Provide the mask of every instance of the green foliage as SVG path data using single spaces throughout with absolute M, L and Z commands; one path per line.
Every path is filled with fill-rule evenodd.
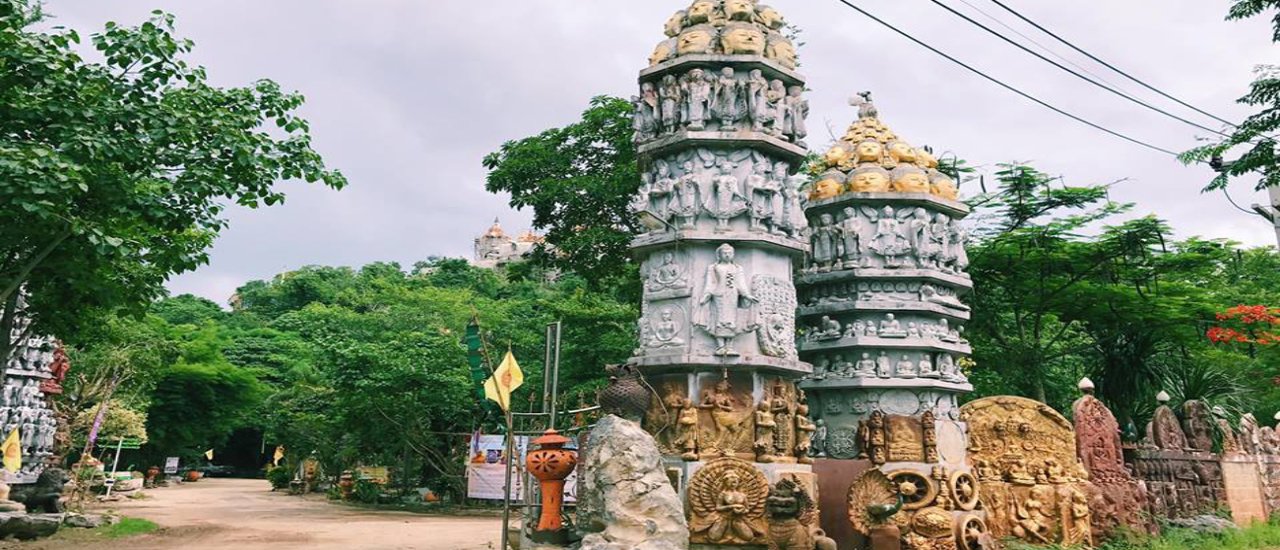
M 128 517 L 122 517 L 117 523 L 99 528 L 103 536 L 110 539 L 114 539 L 125 538 L 144 534 L 152 532 L 158 529 L 159 525 L 147 519 Z
M 148 438 L 146 428 L 147 417 L 145 412 L 132 409 L 120 401 L 112 400 L 109 405 L 98 435 L 100 441 L 107 442 L 122 438 L 133 438 L 146 442 Z M 71 427 L 72 433 L 78 435 L 87 434 L 97 416 L 98 408 L 94 407 L 83 410 L 73 419 Z M 78 446 L 83 444 L 83 438 L 76 442 Z
M 213 301 L 188 294 L 178 296 L 159 301 L 152 305 L 150 312 L 170 324 L 175 325 L 187 324 L 200 325 L 210 321 L 219 321 L 225 318 L 225 312 Z
M 1278 358 L 1210 346 L 1204 334 L 1216 312 L 1238 303 L 1275 303 L 1279 255 L 1271 249 L 1241 250 L 1231 243 L 1192 238 L 1182 242 L 1170 242 L 1171 229 L 1153 216 L 1112 222 L 1132 207 L 1108 202 L 1105 186 L 1070 188 L 1027 166 L 1009 165 L 996 172 L 997 190 L 974 199 L 978 214 L 977 241 L 970 246 L 973 318 L 968 327 L 978 367 L 971 375 L 979 396 L 1010 393 L 1035 398 L 1066 412 L 1077 395 L 1075 382 L 1087 375 L 1097 384 L 1099 397 L 1108 403 L 1124 426 L 1132 420 L 1131 433 L 1139 433 L 1154 407 L 1154 395 L 1163 389 L 1175 395 L 1175 407 L 1188 398 L 1223 406 L 1233 418 L 1248 410 L 1269 419 L 1280 399 L 1272 380 L 1280 371 Z
M 1206 187 L 1206 191 L 1226 188 L 1233 176 L 1257 175 L 1256 190 L 1280 186 L 1280 157 L 1277 153 L 1275 136 L 1280 127 L 1280 119 L 1276 115 L 1280 105 L 1280 67 L 1272 65 L 1259 65 L 1256 70 L 1257 76 L 1246 95 L 1238 99 L 1238 103 L 1259 109 L 1259 111 L 1225 131 L 1226 137 L 1212 143 L 1195 148 L 1179 156 L 1184 163 L 1209 162 L 1241 149 L 1245 151 L 1234 161 L 1224 163 L 1219 173 Z M 1273 42 L 1280 42 L 1280 3 L 1275 0 L 1234 0 L 1226 19 L 1237 20 L 1254 17 L 1272 11 Z
M 629 261 L 628 246 L 632 237 L 640 228 L 628 206 L 630 198 L 638 191 L 640 183 L 633 140 L 632 105 L 620 98 L 600 96 L 593 99 L 579 121 L 564 127 L 547 130 L 539 135 L 505 143 L 499 150 L 485 157 L 483 164 L 489 171 L 486 187 L 490 192 L 511 194 L 510 205 L 516 209 L 532 208 L 534 226 L 545 232 L 546 246 L 539 248 L 539 257 L 551 265 L 582 276 L 596 288 L 623 275 Z
M 266 478 L 273 490 L 284 489 L 288 489 L 293 479 L 293 475 L 289 468 L 282 466 L 268 468 Z
M 277 204 L 285 197 L 276 187 L 277 181 L 299 179 L 340 188 L 347 182 L 339 172 L 329 170 L 311 146 L 310 125 L 296 114 L 304 99 L 266 79 L 242 87 L 222 88 L 211 85 L 204 68 L 186 62 L 194 44 L 174 34 L 174 17 L 158 11 L 140 26 L 107 25 L 88 40 L 103 62 L 83 59 L 80 34 L 70 29 L 37 27 L 39 4 L 26 0 L 0 0 L 0 190 L 7 203 L 0 213 L 0 304 L 8 302 L 25 283 L 41 332 L 72 335 L 79 326 L 92 323 L 95 309 L 140 311 L 162 294 L 165 279 L 208 262 L 206 250 L 227 222 L 222 214 L 229 202 L 248 207 Z M 8 335 L 12 309 L 7 307 L 0 321 L 0 332 Z
M 355 481 L 353 489 L 352 496 L 355 501 L 367 504 L 377 504 L 382 496 L 382 486 L 369 480 L 360 479 Z
M 1256 523 L 1246 528 L 1237 530 L 1231 530 L 1221 534 L 1199 533 L 1184 529 L 1166 529 L 1160 537 L 1151 537 L 1135 535 L 1127 538 L 1109 541 L 1100 545 L 1096 550 L 1270 550 L 1280 545 L 1280 527 L 1273 523 Z M 1033 546 L 1018 542 L 1013 542 L 1008 546 L 1009 550 L 1068 550 L 1060 545 Z
M 227 439 L 235 429 L 250 424 L 252 413 L 262 399 L 262 387 L 259 381 L 247 370 L 228 364 L 191 364 L 180 362 L 162 370 L 151 399 L 148 415 L 151 440 L 147 448 L 154 450 L 153 455 L 161 457 L 168 453 L 187 459 L 199 458 L 205 449 L 217 446 Z

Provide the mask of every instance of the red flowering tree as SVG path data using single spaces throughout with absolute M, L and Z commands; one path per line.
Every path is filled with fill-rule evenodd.
M 1210 341 L 1219 344 L 1249 344 L 1261 346 L 1272 346 L 1280 344 L 1280 308 L 1260 305 L 1240 305 L 1228 309 L 1221 313 L 1216 314 L 1217 325 L 1209 328 L 1206 335 Z

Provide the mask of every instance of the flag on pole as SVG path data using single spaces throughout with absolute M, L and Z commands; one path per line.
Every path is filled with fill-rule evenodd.
M 15 428 L 8 436 L 0 447 L 3 454 L 3 468 L 11 473 L 16 473 L 20 471 L 22 466 L 22 447 L 20 441 L 19 429 Z
M 492 376 L 484 384 L 486 398 L 496 402 L 506 412 L 510 407 L 510 400 L 512 392 L 523 384 L 524 376 L 512 352 L 509 350 L 501 364 Z
M 213 449 L 207 449 L 204 454 L 209 461 L 213 460 L 214 453 Z
M 273 456 L 273 465 L 279 466 L 280 461 L 285 457 L 285 451 L 284 446 L 276 446 Z

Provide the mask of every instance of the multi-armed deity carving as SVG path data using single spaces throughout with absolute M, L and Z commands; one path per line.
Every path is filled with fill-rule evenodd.
M 710 462 L 696 472 L 690 480 L 688 488 L 688 507 L 691 542 L 698 544 L 716 544 L 729 545 L 764 544 L 768 527 L 765 515 L 765 510 L 770 488 L 765 475 L 746 461 L 734 458 L 721 458 Z
M 969 458 L 981 488 L 982 501 L 987 513 L 987 524 L 997 538 L 1012 536 L 1034 544 L 1091 545 L 1093 538 L 1089 505 L 1088 472 L 1077 458 L 1076 439 L 1071 423 L 1047 405 L 1027 399 L 1014 397 L 992 397 L 966 404 L 961 413 L 967 419 L 969 431 Z

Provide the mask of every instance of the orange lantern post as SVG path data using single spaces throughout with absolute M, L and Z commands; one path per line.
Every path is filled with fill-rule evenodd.
M 565 480 L 573 471 L 577 464 L 577 455 L 575 451 L 563 448 L 570 440 L 553 429 L 549 429 L 540 437 L 531 442 L 540 448 L 528 453 L 526 460 L 527 469 L 540 483 L 542 508 L 540 517 L 535 532 L 559 532 L 563 527 L 562 508 Z

